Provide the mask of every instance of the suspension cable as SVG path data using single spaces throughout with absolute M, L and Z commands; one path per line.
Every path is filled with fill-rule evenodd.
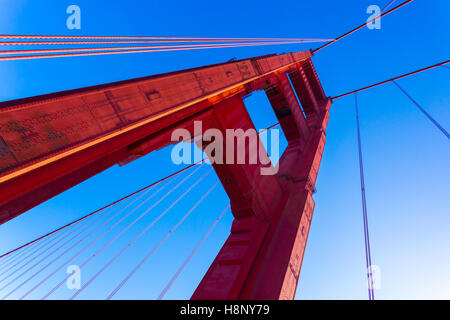
M 171 174 L 151 184 L 128 195 L 101 208 L 93 212 L 70 223 L 63 226 L 40 237 L 23 245 L 4 254 L 0 255 L 0 259 L 10 255 L 41 240 L 50 236 L 62 230 L 67 228 L 76 223 L 86 219 L 93 215 L 94 215 L 127 199 L 152 187 L 159 184 L 164 181 L 176 176 L 206 161 L 208 159 L 204 159 L 197 162 Z M 277 123 L 259 132 L 259 134 L 263 133 L 275 127 L 279 126 L 279 123 Z
M 45 256 L 33 265 L 24 271 L 6 284 L 2 287 L 1 286 L 0 291 L 4 290 L 7 287 L 13 283 L 18 279 L 24 275 L 42 262 L 44 261 L 62 248 L 71 241 L 76 238 L 84 232 L 84 231 L 89 229 L 92 225 L 88 225 L 87 227 L 83 229 L 71 238 L 66 241 L 47 255 Z M 37 256 L 31 260 L 27 263 L 23 265 L 5 278 L 1 280 L 0 281 L 3 281 L 11 276 L 19 270 L 21 269 L 40 256 Z M 85 221 L 84 223 L 77 228 L 73 230 L 68 235 L 80 229 L 90 221 Z M 55 243 L 52 247 L 59 243 L 60 242 L 66 238 L 62 238 L 61 240 Z M 96 223 L 101 217 L 100 215 L 94 223 Z
M 127 50 L 100 52 L 69 53 L 50 54 L 36 55 L 14 56 L 9 56 L 0 57 L 0 61 L 24 60 L 37 59 L 57 58 L 70 57 L 90 56 L 122 54 L 135 53 L 163 52 L 175 51 L 190 50 L 216 49 L 219 48 L 234 48 L 239 47 L 260 46 L 275 45 L 286 44 L 292 44 L 295 42 L 269 42 L 267 43 L 256 43 L 238 45 L 230 44 L 226 44 L 218 46 L 211 45 L 207 45 L 196 47 L 175 48 L 163 49 L 149 49 L 131 50 Z
M 355 101 L 356 121 L 357 127 L 358 149 L 359 161 L 361 186 L 362 208 L 363 216 L 364 232 L 365 246 L 366 264 L 368 287 L 369 300 L 374 300 L 374 293 L 372 273 L 372 267 L 370 245 L 367 212 L 366 200 L 365 187 L 364 174 L 362 152 L 361 139 L 360 130 L 359 117 L 358 106 L 357 95 L 355 92 Z
M 311 51 L 315 53 L 336 42 L 357 31 L 364 27 L 368 24 L 373 22 L 397 10 L 413 1 L 414 0 L 408 0 L 388 11 L 383 13 L 382 14 L 367 22 L 349 31 L 335 39 Z
M 25 54 L 57 53 L 66 52 L 84 52 L 107 51 L 130 50 L 155 49 L 159 49 L 162 51 L 173 48 L 188 49 L 198 47 L 205 47 L 205 44 L 194 44 L 192 45 L 181 45 L 159 46 L 138 46 L 116 47 L 100 47 L 78 48 L 50 49 L 40 49 L 18 50 L 6 50 L 0 51 L 0 55 Z M 217 44 L 207 46 L 216 48 L 223 47 L 229 47 L 250 46 L 266 45 L 279 44 L 284 44 L 299 43 L 297 42 L 258 42 L 254 43 L 244 42 L 245 43 L 225 44 Z
M 142 236 L 157 222 L 171 209 L 182 199 L 201 181 L 213 170 L 211 168 L 197 180 L 180 196 L 154 220 L 137 236 L 117 254 L 93 276 L 69 299 L 72 300 L 88 287 L 95 279 L 99 276 L 118 258 Z
M 224 40 L 231 40 L 240 41 L 244 40 L 265 41 L 283 41 L 290 40 L 294 41 L 303 40 L 311 40 L 311 38 L 260 38 L 230 37 L 160 37 L 138 36 L 80 36 L 58 35 L 0 35 L 0 39 L 72 39 L 95 40 L 115 39 L 134 40 L 217 40 L 221 41 Z
M 90 242 L 75 254 L 61 264 L 54 270 L 48 275 L 33 287 L 24 294 L 19 300 L 22 300 L 53 276 L 60 270 L 69 263 L 85 251 L 100 239 L 108 233 L 129 216 L 138 209 L 145 203 L 167 186 L 171 182 L 170 180 L 167 184 L 159 189 L 133 209 L 131 210 L 118 221 L 104 231 L 92 241 Z M 94 231 L 89 234 L 89 236 L 93 234 L 97 231 L 102 227 L 108 223 L 118 215 L 127 209 L 137 201 L 147 194 L 152 188 L 148 189 L 118 212 L 111 217 L 105 222 L 101 226 L 97 227 Z M 28 278 L 26 282 L 30 280 L 36 275 L 43 271 L 47 267 L 52 263 L 50 263 L 45 267 L 40 270 L 32 277 Z M 11 294 L 12 292 L 8 293 Z
M 202 160 L 176 172 L 165 177 L 147 186 L 132 193 L 97 210 L 87 215 L 72 222 L 61 227 L 38 238 L 23 245 L 0 256 L 2 258 L 7 256 L 17 251 L 29 246 L 34 243 L 48 237 L 53 234 L 57 232 L 67 228 L 76 223 L 86 219 L 93 215 L 94 215 L 129 198 L 150 188 L 162 182 L 180 174 L 201 163 L 205 161 Z
M 29 277 L 19 285 L 17 286 L 5 296 L 1 299 L 3 300 L 10 296 L 13 293 L 19 289 L 33 278 L 41 273 L 46 269 L 65 255 L 88 238 L 107 224 L 112 220 L 118 215 L 131 205 L 146 194 L 146 193 L 152 189 L 148 189 L 138 197 L 131 202 L 126 206 L 110 217 L 105 221 L 74 244 L 56 257 L 51 261 L 44 266 Z M 39 283 L 39 284 L 35 286 L 24 295 L 21 299 L 22 299 L 30 293 L 41 284 L 44 280 Z M 108 215 L 105 215 L 106 217 L 112 214 L 111 213 L 121 205 L 119 204 L 111 209 Z M 71 260 L 69 260 L 54 271 L 55 274 L 58 271 Z M 47 279 L 51 276 L 49 276 L 44 279 Z
M 43 267 L 37 271 L 32 275 L 25 280 L 4 296 L 3 295 L 2 300 L 4 300 L 19 289 L 25 284 L 43 271 L 60 258 L 87 238 L 94 233 L 112 219 L 115 215 L 114 216 L 109 218 L 106 222 L 104 222 L 86 235 L 85 236 L 63 252 L 57 256 Z M 94 224 L 103 218 L 107 217 L 108 213 L 105 213 L 103 217 L 101 217 L 94 222 Z M 113 212 L 115 208 L 111 209 L 109 212 L 109 214 Z M 83 230 L 81 233 L 86 230 L 88 229 Z M 28 270 L 30 270 L 34 267 L 33 265 L 33 267 Z M 46 259 L 46 258 L 42 260 L 40 261 L 42 261 Z M 38 262 L 35 266 L 39 264 Z
M 202 43 L 204 46 L 208 43 L 214 44 L 227 43 L 233 44 L 241 41 L 264 42 L 277 42 L 284 41 L 282 42 L 303 43 L 307 43 L 324 42 L 334 40 L 332 39 L 325 39 L 317 38 L 315 39 L 299 39 L 291 40 L 287 39 L 271 40 L 270 39 L 252 40 L 241 39 L 237 40 L 222 40 L 218 41 L 214 40 L 173 40 L 169 41 L 157 40 L 125 40 L 91 41 L 0 41 L 0 45 L 5 46 L 16 46 L 55 45 L 78 45 L 82 44 L 85 45 L 114 44 L 141 44 L 172 43 Z
M 450 60 L 446 60 L 446 61 L 441 62 L 427 67 L 398 76 L 395 77 L 390 79 L 379 82 L 365 87 L 348 92 L 331 98 L 333 100 L 335 100 L 351 94 L 355 93 L 375 87 L 395 80 L 413 75 L 421 72 L 435 68 L 439 66 L 444 66 L 444 65 L 449 63 L 450 61 Z
M 15 254 L 12 254 L 3 258 L 0 258 L 0 270 L 4 268 L 4 266 L 5 266 L 18 259 L 22 256 L 26 254 L 30 250 L 37 245 L 35 242 L 33 246 L 30 246 L 20 252 L 15 252 Z
M 47 246 L 61 235 L 61 233 L 56 235 L 52 237 L 47 238 L 40 242 L 36 242 L 31 245 L 27 247 L 22 251 L 16 251 L 18 254 L 14 256 L 14 259 L 10 259 L 9 262 L 2 266 L 1 270 L 2 274 L 4 270 L 8 268 L 11 268 L 20 263 L 26 260 L 30 257 L 39 252 L 44 248 Z M 31 249 L 32 250 L 27 250 L 27 249 Z
M 397 82 L 393 80 L 392 82 L 412 101 L 417 107 L 433 124 L 450 140 L 450 135 L 434 118 L 411 97 Z
M 159 189 L 144 200 L 139 203 L 136 207 L 131 210 L 112 225 L 109 227 L 75 254 L 65 261 L 57 268 L 43 279 L 37 284 L 24 294 L 19 300 L 22 300 L 34 291 L 41 285 L 53 276 L 66 265 L 72 261 L 84 252 L 93 245 L 99 240 L 109 233 L 117 226 L 128 217 L 137 210 L 143 205 L 156 195 L 163 190 L 172 182 L 174 178 L 173 178 Z M 105 225 L 114 218 L 134 204 L 137 201 L 142 198 L 151 190 L 153 190 L 153 188 L 148 189 L 122 209 L 118 212 L 101 226 L 95 230 L 92 234 L 99 229 Z M 40 270 L 41 273 L 44 270 Z
M 395 1 L 396 3 L 396 0 L 392 0 L 380 11 L 382 12 L 386 11 Z
M 91 261 L 103 251 L 113 243 L 122 235 L 141 219 L 157 205 L 162 201 L 188 179 L 196 172 L 202 167 L 200 166 L 197 168 L 181 181 L 162 197 L 154 204 L 132 222 L 118 234 L 104 245 L 86 260 L 80 265 L 80 270 Z M 71 275 L 68 275 L 60 282 L 41 298 L 41 300 L 44 300 L 60 287 Z
M 197 252 L 220 221 L 224 215 L 230 207 L 229 203 L 216 219 L 208 230 L 204 235 L 190 254 L 181 266 L 176 272 L 164 289 L 162 291 L 158 297 L 157 300 L 162 300 L 162 299 L 173 284 L 177 279 L 181 273 Z
M 177 223 L 173 228 L 169 230 L 169 231 L 159 243 L 152 248 L 152 249 L 139 263 L 123 280 L 109 295 L 106 300 L 111 300 L 112 298 L 130 279 L 144 264 L 154 253 L 173 233 L 190 215 L 205 198 L 213 191 L 220 181 L 218 180 L 213 185 L 194 205 Z
M 4 278 L 0 279 L 0 283 L 7 279 L 16 272 L 20 270 L 32 262 L 40 257 L 69 236 L 87 224 L 91 220 L 86 220 L 80 225 L 78 225 L 74 228 L 70 230 L 65 230 L 69 232 L 59 234 L 45 243 L 45 245 L 36 250 L 26 257 L 26 258 L 19 261 L 12 266 L 2 272 L 0 275 L 1 276 L 13 269 L 15 266 L 20 265 L 19 267 L 10 274 Z M 41 253 L 37 254 L 39 250 L 52 243 L 52 241 L 57 239 L 59 240 L 54 243 L 48 247 Z M 24 261 L 29 257 L 33 256 L 34 254 L 35 256 L 26 262 L 22 263 Z M 0 291 L 4 289 L 1 287 Z

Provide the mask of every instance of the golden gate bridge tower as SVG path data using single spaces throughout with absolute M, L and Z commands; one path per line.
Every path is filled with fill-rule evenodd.
M 265 90 L 289 144 L 279 160 L 279 169 L 277 175 L 261 175 L 261 169 L 266 164 L 214 164 L 214 169 L 229 197 L 234 220 L 230 235 L 193 295 L 192 299 L 292 299 L 295 293 L 314 207 L 312 196 L 325 142 L 325 135 L 331 102 L 325 95 L 311 60 L 311 51 L 259 57 L 166 74 L 6 102 L 0 105 L 1 118 L 0 122 L 1 146 L 0 223 L 5 222 L 102 171 L 116 164 L 126 163 L 171 143 L 171 132 L 179 127 L 192 131 L 196 120 L 224 132 L 228 129 L 255 129 L 243 101 L 244 96 L 256 90 Z M 244 152 L 250 153 L 248 145 Z
M 449 133 L 417 103 L 395 80 L 440 66 L 447 67 L 449 60 L 331 98 L 325 94 L 312 61 L 314 53 L 364 27 L 366 23 L 314 50 L 261 56 L 191 69 L 4 102 L 0 102 L 0 225 L 115 165 L 124 165 L 157 150 L 179 142 L 172 140 L 172 133 L 179 128 L 196 137 L 195 123 L 200 120 L 204 130 L 214 129 L 226 137 L 229 129 L 241 133 L 244 149 L 232 138 L 221 141 L 221 150 L 232 150 L 234 157 L 251 158 L 254 152 L 264 155 L 254 163 L 212 162 L 212 166 L 229 199 L 229 205 L 234 219 L 228 237 L 193 294 L 193 300 L 224 299 L 261 300 L 294 299 L 315 205 L 313 195 L 326 140 L 326 133 L 332 100 L 390 82 L 394 83 L 449 140 Z M 257 136 L 255 152 L 244 133 L 255 128 L 244 101 L 246 96 L 257 90 L 265 92 L 281 128 L 287 141 L 287 146 L 272 174 L 263 174 L 264 169 L 273 169 L 261 138 Z M 4 278 L 3 271 L 24 261 L 17 258 L 26 250 L 70 227 L 88 219 L 170 178 L 199 164 L 199 162 L 67 225 L 0 256 L 0 282 L 13 278 L 5 285 L 0 285 L 0 291 L 25 274 L 12 278 L 24 265 Z M 359 124 L 357 117 L 362 199 L 368 275 L 369 299 L 374 299 L 373 291 Z M 0 61 L 9 60 L 119 53 L 68 53 L 52 55 L 0 57 Z M 202 134 L 200 146 L 212 161 L 216 156 L 208 147 L 212 142 Z M 67 250 L 2 298 L 8 296 L 66 254 Z M 158 244 L 109 296 L 110 299 L 158 247 Z M 83 267 L 128 229 L 131 224 L 84 262 Z M 22 296 L 23 299 L 62 268 L 63 264 Z M 125 251 L 125 247 L 85 285 L 90 283 Z M 53 52 L 49 50 L 11 51 L 20 54 Z M 413 1 L 409 0 L 382 14 L 378 19 Z M 104 233 L 67 261 L 71 261 L 104 235 Z M 211 45 L 203 44 L 195 49 L 208 49 Z M 116 227 L 124 218 L 104 232 Z M 64 281 L 45 296 L 52 294 Z M 130 245 L 142 236 L 141 232 Z

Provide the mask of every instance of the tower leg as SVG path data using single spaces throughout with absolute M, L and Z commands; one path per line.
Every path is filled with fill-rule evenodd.
M 292 98 L 293 91 L 285 75 L 278 75 L 266 92 L 288 140 L 288 145 L 279 162 L 279 170 L 275 175 L 261 176 L 262 163 L 250 164 L 214 164 L 214 168 L 229 196 L 234 219 L 230 235 L 193 295 L 191 299 L 294 299 L 308 234 L 314 208 L 314 202 L 312 197 L 325 143 L 325 131 L 327 126 L 331 101 L 320 98 L 310 84 L 306 102 L 310 104 L 306 116 L 297 101 Z M 212 125 L 224 133 L 229 129 L 255 129 L 241 98 L 236 96 L 214 106 Z M 306 77 L 293 81 L 294 89 L 302 93 L 306 85 L 300 81 L 315 81 Z M 250 148 L 245 148 L 246 157 L 256 150 Z M 224 150 L 231 141 L 227 138 L 224 142 Z M 258 148 L 262 147 L 260 141 L 256 137 Z

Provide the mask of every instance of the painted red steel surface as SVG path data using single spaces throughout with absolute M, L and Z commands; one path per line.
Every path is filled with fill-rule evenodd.
M 313 194 L 324 147 L 331 100 L 326 98 L 310 60 L 298 64 L 286 74 L 280 73 L 273 76 L 265 88 L 266 92 L 288 141 L 288 146 L 281 157 L 278 174 L 267 176 L 261 175 L 259 170 L 264 167 L 264 162 L 251 165 L 228 165 L 215 164 L 214 167 L 229 196 L 234 219 L 230 235 L 193 295 L 191 299 L 293 299 L 296 292 L 301 266 L 314 208 Z M 217 123 L 222 124 L 221 131 L 227 128 L 242 129 L 254 128 L 243 102 L 239 97 L 232 97 L 213 106 L 212 117 Z M 293 89 L 287 79 L 289 75 L 295 91 L 301 96 L 302 105 L 295 99 Z
M 197 116 L 222 99 L 249 90 L 255 90 L 251 85 L 262 81 L 273 72 L 288 68 L 296 62 L 310 58 L 310 51 L 259 57 L 177 72 L 36 97 L 0 103 L 0 224 L 5 222 L 75 185 L 115 164 L 132 160 L 137 156 L 128 149 L 142 139 L 156 138 L 159 134 L 185 120 Z M 163 145 L 169 142 L 164 140 Z
M 176 128 L 185 128 L 192 131 L 194 121 L 203 119 L 203 130 L 214 128 L 224 132 L 228 129 L 250 129 L 254 127 L 242 98 L 252 91 L 264 89 L 288 141 L 288 145 L 279 162 L 278 172 L 273 175 L 261 175 L 261 169 L 273 166 L 259 162 L 252 164 L 214 164 L 214 168 L 229 197 L 234 219 L 230 235 L 193 295 L 191 299 L 294 299 L 314 208 L 313 193 L 324 147 L 331 100 L 326 97 L 311 61 L 310 51 L 289 54 L 265 56 L 146 78 L 138 79 L 9 102 L 0 104 L 0 223 L 7 221 L 33 207 L 115 164 L 125 164 L 156 149 L 169 145 L 172 131 Z M 262 161 L 267 159 L 267 154 L 257 136 L 257 149 L 262 151 Z M 246 156 L 256 150 L 244 144 Z M 231 141 L 224 140 L 224 150 Z M 203 140 L 204 149 L 208 142 Z

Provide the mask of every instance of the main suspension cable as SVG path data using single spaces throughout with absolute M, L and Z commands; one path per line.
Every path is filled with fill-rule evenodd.
M 341 98 L 354 93 L 369 89 L 395 80 L 413 75 L 421 72 L 435 68 L 439 66 L 444 66 L 444 65 L 449 63 L 450 61 L 450 60 L 446 60 L 446 61 L 441 62 L 421 69 L 414 71 L 386 80 L 377 83 L 358 89 L 333 97 L 330 99 L 335 100 Z
M 173 48 L 165 49 L 155 49 L 125 50 L 98 52 L 69 53 L 49 54 L 36 55 L 12 56 L 6 56 L 0 57 L 0 61 L 24 60 L 37 59 L 57 58 L 70 57 L 90 56 L 107 55 L 138 53 L 161 52 L 192 50 L 214 49 L 221 48 L 230 48 L 243 47 L 260 46 L 275 45 L 288 44 L 292 44 L 295 42 L 266 42 L 264 43 L 254 43 L 238 45 L 230 44 L 226 44 L 218 46 L 212 45 L 207 45 L 196 47 Z M 60 50 L 58 49 L 51 49 L 54 50 Z
M 111 44 L 154 44 L 161 43 L 159 44 L 174 43 L 200 43 L 204 45 L 209 43 L 214 44 L 227 43 L 231 44 L 243 41 L 250 42 L 280 42 L 305 43 L 326 42 L 334 39 L 323 39 L 319 38 L 313 39 L 299 39 L 291 40 L 287 39 L 269 40 L 271 39 L 251 40 L 242 39 L 236 40 L 222 40 L 218 41 L 214 40 L 173 40 L 169 41 L 157 40 L 124 40 L 92 41 L 21 41 L 0 41 L 0 46 L 18 46 L 57 45 L 88 45 Z
M 347 32 L 335 39 L 311 51 L 315 53 L 338 41 L 355 32 L 359 30 L 369 24 L 397 10 L 413 1 L 414 0 L 408 0 L 388 11 L 383 13 L 380 15 L 369 21 Z
M 73 52 L 84 52 L 107 51 L 130 50 L 155 49 L 163 50 L 168 49 L 175 48 L 186 49 L 198 47 L 205 47 L 205 44 L 194 44 L 192 45 L 181 45 L 159 46 L 138 46 L 116 47 L 96 47 L 82 48 L 46 49 L 13 50 L 6 50 L 0 51 L 0 55 L 21 54 L 33 54 L 50 53 Z M 299 43 L 297 42 L 258 42 L 254 43 L 244 42 L 245 43 L 225 44 L 216 44 L 208 45 L 208 47 L 215 47 L 213 48 L 225 47 L 254 46 L 263 45 L 280 44 L 284 44 Z
M 262 41 L 284 41 L 289 40 L 293 41 L 304 40 L 310 40 L 315 38 L 276 38 L 278 37 L 270 38 L 256 38 L 234 37 L 160 37 L 138 36 L 81 36 L 59 35 L 0 35 L 0 39 L 71 39 L 94 40 L 121 39 L 126 40 L 191 40 L 212 40 L 219 41 L 228 40 L 241 41 L 245 40 Z

